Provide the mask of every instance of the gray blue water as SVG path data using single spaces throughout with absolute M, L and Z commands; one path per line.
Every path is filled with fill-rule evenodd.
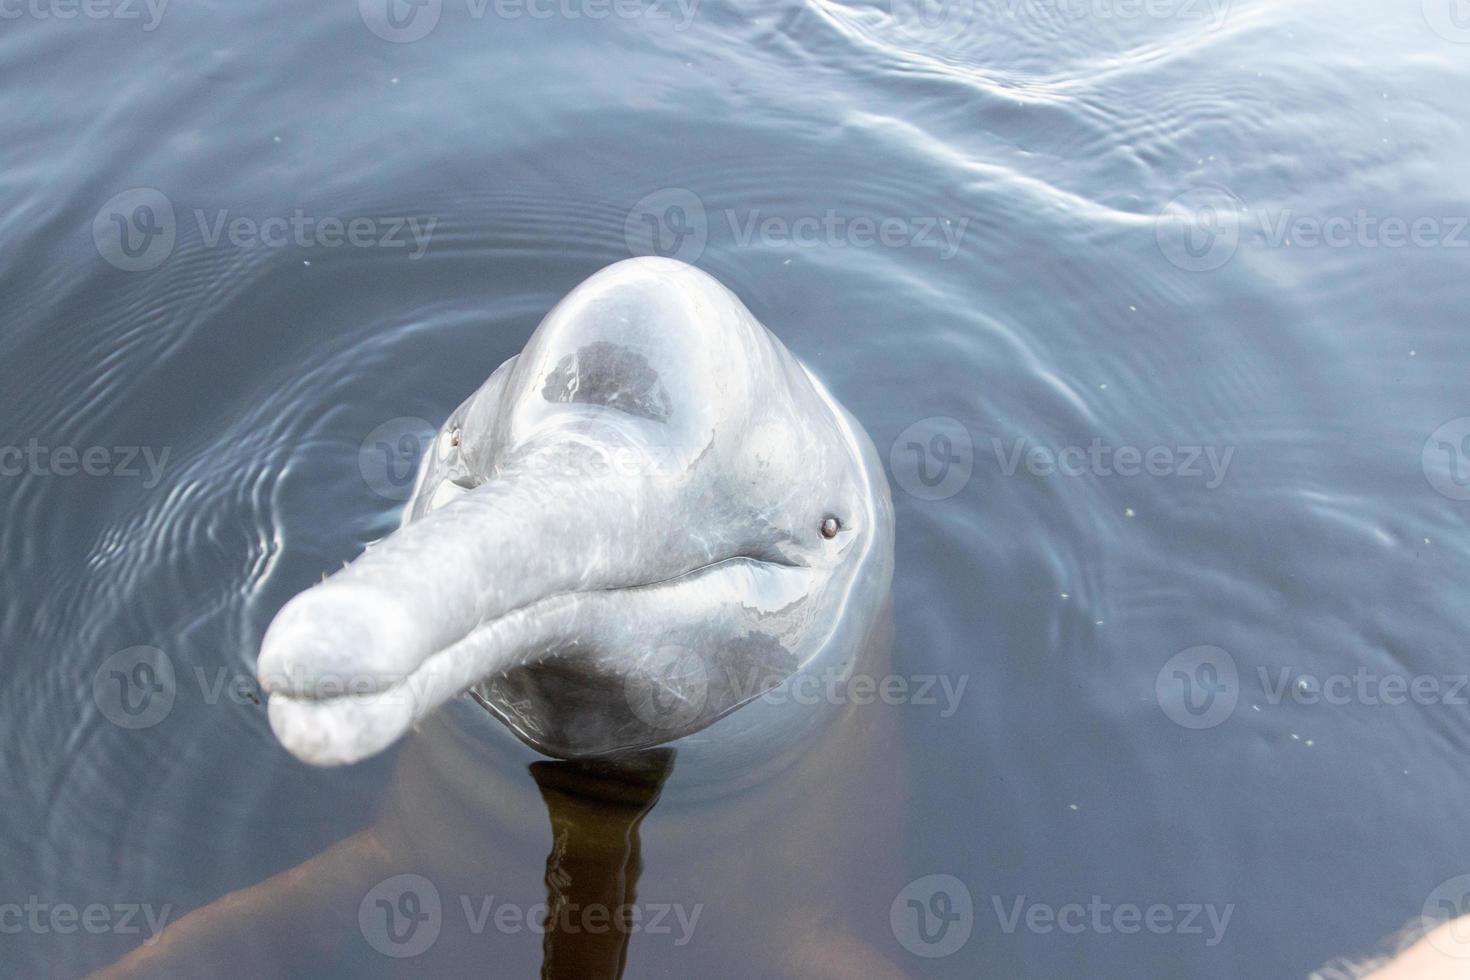
M 1238 978 L 1303 976 L 1338 954 L 1361 955 L 1420 915 L 1468 907 L 1469 813 L 1470 359 L 1470 9 L 1457 0 L 898 0 L 889 4 L 649 0 L 266 2 L 5 0 L 0 6 L 0 507 L 0 976 L 71 978 L 106 966 L 152 938 L 149 916 L 174 919 L 299 864 L 365 827 L 392 790 L 396 752 L 348 770 L 308 770 L 275 744 L 252 675 L 261 633 L 281 603 L 393 528 L 423 436 L 521 344 L 554 301 L 599 267 L 634 253 L 675 254 L 725 281 L 862 422 L 889 463 L 898 517 L 892 672 L 914 684 L 895 707 L 909 790 L 887 851 L 911 891 L 851 889 L 833 900 L 878 925 L 865 940 L 910 977 Z M 249 960 L 220 952 L 220 976 L 415 976 L 415 963 L 354 934 L 317 958 L 264 932 Z M 702 950 L 696 941 L 634 936 L 627 976 L 749 976 L 741 963 Z M 491 928 L 475 954 L 433 975 L 535 975 L 540 937 Z M 643 880 L 657 887 L 659 823 L 644 824 Z M 730 885 L 712 876 L 708 892 L 674 896 L 691 909 Z M 780 860 L 750 828 L 751 863 Z M 830 836 L 854 836 L 850 814 L 832 814 Z

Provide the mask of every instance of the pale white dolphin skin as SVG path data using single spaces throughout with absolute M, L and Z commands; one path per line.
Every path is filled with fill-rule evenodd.
M 758 696 L 805 674 L 848 670 L 888 591 L 892 572 L 893 510 L 879 458 L 862 428 L 731 292 L 706 273 L 671 259 L 641 258 L 616 263 L 587 279 L 549 312 L 520 353 L 504 364 L 448 418 L 424 462 L 400 529 L 282 608 L 264 636 L 258 667 L 275 736 L 300 760 L 323 766 L 351 763 L 384 750 L 449 699 L 468 691 L 533 749 L 562 758 L 595 756 L 678 741 L 682 757 L 704 746 L 739 755 L 742 743 L 780 731 L 792 739 L 822 723 L 821 710 L 792 698 Z

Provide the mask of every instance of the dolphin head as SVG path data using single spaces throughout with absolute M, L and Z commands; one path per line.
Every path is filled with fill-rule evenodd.
M 850 606 L 855 584 L 891 544 L 891 506 L 874 450 L 859 426 L 733 295 L 710 276 L 675 260 L 633 259 L 608 267 L 579 286 L 549 313 L 524 347 L 449 417 L 426 456 L 402 526 L 338 573 L 286 603 L 264 636 L 258 669 L 277 738 L 298 757 L 321 766 L 351 762 L 384 749 L 446 700 L 468 690 L 528 744 L 549 755 L 574 758 L 649 747 L 698 731 L 769 689 L 823 653 Z

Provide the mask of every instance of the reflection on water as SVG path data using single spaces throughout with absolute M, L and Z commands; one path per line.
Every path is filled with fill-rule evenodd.
M 523 342 L 554 300 L 598 268 L 636 251 L 678 254 L 729 284 L 865 425 L 889 463 L 899 522 L 891 673 L 905 692 L 851 707 L 874 731 L 710 811 L 683 804 L 684 757 L 641 825 L 638 903 L 704 908 L 687 945 L 639 932 L 628 943 L 626 975 L 746 975 L 777 946 L 797 976 L 887 961 L 913 977 L 1295 977 L 1463 897 L 1470 711 L 1453 691 L 1464 667 L 1467 496 L 1464 192 L 1469 35 L 1447 2 L 778 2 L 629 5 L 635 16 L 534 17 L 448 0 L 389 29 L 374 3 L 168 3 L 127 16 L 49 16 L 39 0 L 0 30 L 0 63 L 13 83 L 0 144 L 0 507 L 0 718 L 0 911 L 6 976 L 79 976 L 118 960 L 168 922 L 316 860 L 358 890 L 324 920 L 268 918 L 240 946 L 202 947 L 201 972 L 272 976 L 535 975 L 542 935 L 466 928 L 462 903 L 544 904 L 550 838 L 530 764 L 484 720 L 470 746 L 510 754 L 485 797 L 390 819 L 437 753 L 411 746 L 346 771 L 308 771 L 274 745 L 252 676 L 261 633 L 282 602 L 397 525 L 396 484 L 419 440 Z M 372 947 L 357 916 L 371 888 L 399 873 L 428 877 L 442 894 L 445 928 L 421 956 L 391 957 Z M 1109 909 L 1167 907 L 1172 927 L 1124 933 L 1112 913 L 1063 930 L 1045 915 L 1095 898 Z M 1231 912 L 1222 934 L 1181 928 L 1188 906 Z M 401 866 L 375 864 L 381 827 L 405 827 Z M 860 924 L 866 952 L 820 931 L 826 920 Z
M 542 976 L 547 978 L 622 977 L 630 941 L 638 924 L 636 885 L 641 866 L 638 825 L 657 800 L 659 790 L 674 765 L 673 750 L 648 750 L 615 763 L 538 762 L 529 767 L 550 812 L 553 846 L 546 863 L 547 905 Z

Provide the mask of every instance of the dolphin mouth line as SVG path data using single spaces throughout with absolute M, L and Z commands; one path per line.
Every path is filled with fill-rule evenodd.
M 713 561 L 667 577 L 633 585 L 554 592 L 480 622 L 458 639 L 433 652 L 417 666 L 402 675 L 365 674 L 342 682 L 340 691 L 328 686 L 294 691 L 270 690 L 271 697 L 305 707 L 325 707 L 352 702 L 390 702 L 401 698 L 414 705 L 429 699 L 437 704 L 476 685 L 493 673 L 521 667 L 549 653 L 554 655 L 556 648 L 528 650 L 512 661 L 491 656 L 520 636 L 529 638 L 535 622 L 554 622 L 569 616 L 578 601 L 602 595 L 647 593 L 656 590 L 673 588 L 742 569 L 751 569 L 773 574 L 789 571 L 807 571 L 810 567 L 781 556 L 738 554 Z M 445 694 L 448 686 L 457 683 L 459 687 Z

